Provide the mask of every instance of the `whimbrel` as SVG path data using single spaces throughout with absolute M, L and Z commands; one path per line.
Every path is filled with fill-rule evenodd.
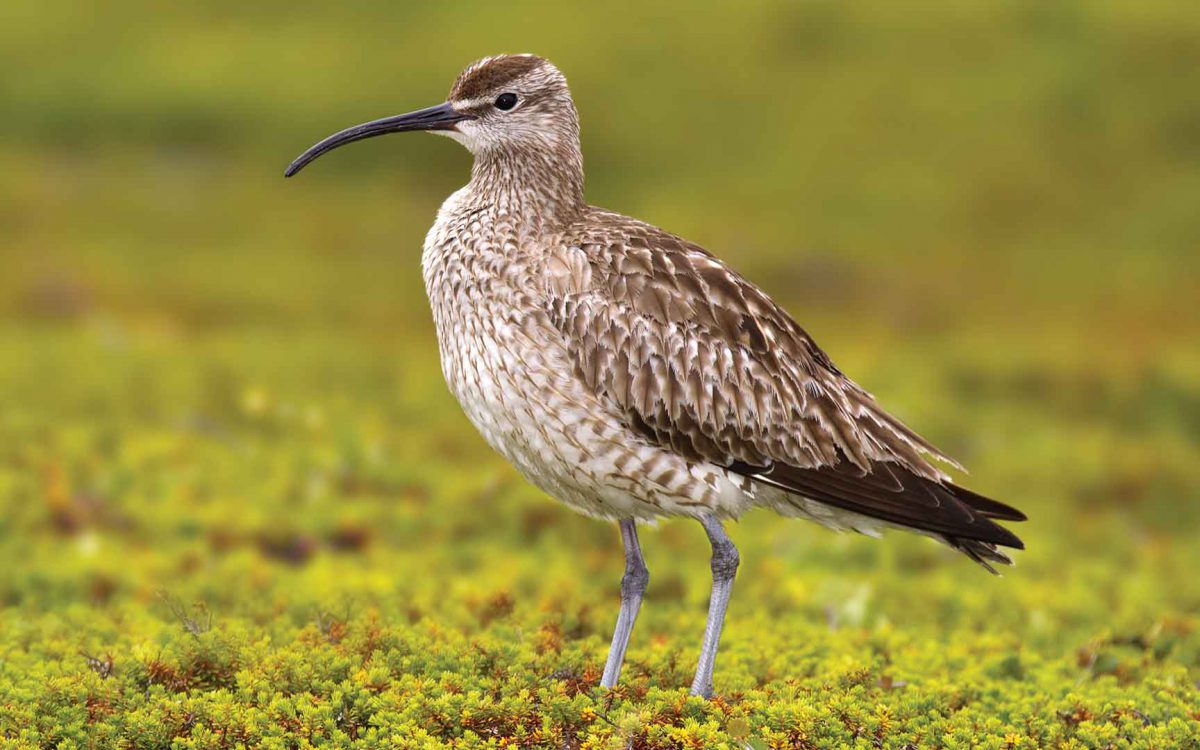
M 712 696 L 714 660 L 740 555 L 721 524 L 758 505 L 838 529 L 875 535 L 884 527 L 919 532 L 955 548 L 994 573 L 992 563 L 1012 563 L 999 547 L 1024 548 L 1018 537 L 994 521 L 1024 521 L 1022 512 L 954 485 L 938 463 L 958 464 L 879 407 L 871 395 L 841 372 L 806 332 L 762 291 L 701 247 L 647 223 L 586 204 L 577 112 L 563 74 L 547 60 L 531 55 L 503 55 L 482 59 L 461 72 L 444 104 L 344 129 L 312 146 L 287 168 L 286 177 L 338 146 L 392 132 L 423 130 L 450 136 L 474 156 L 470 182 L 445 200 L 424 244 L 422 266 L 447 384 L 484 439 L 535 485 L 579 512 L 618 522 L 625 554 L 619 614 L 600 685 L 615 686 L 648 578 L 635 524 L 669 515 L 698 519 L 711 543 L 712 591 L 692 694 Z

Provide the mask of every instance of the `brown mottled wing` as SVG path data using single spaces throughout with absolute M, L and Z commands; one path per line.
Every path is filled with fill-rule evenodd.
M 579 376 L 621 414 L 633 431 L 692 460 L 710 462 L 798 495 L 892 523 L 944 536 L 1020 547 L 1020 540 L 988 519 L 1023 519 L 1018 511 L 952 486 L 929 458 L 953 462 L 878 406 L 868 393 L 844 376 L 791 317 L 762 292 L 703 249 L 643 223 L 607 212 L 595 214 L 576 242 L 549 259 L 547 273 L 552 320 L 566 336 Z

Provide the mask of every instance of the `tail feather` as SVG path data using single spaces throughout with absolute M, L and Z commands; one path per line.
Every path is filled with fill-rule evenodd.
M 1012 565 L 1013 561 L 1009 556 L 992 544 L 975 540 L 957 538 L 948 536 L 943 538 L 946 544 L 966 555 L 994 575 L 999 575 L 998 571 L 989 563 L 993 562 L 1005 565 Z
M 866 472 L 846 460 L 834 465 L 815 468 L 802 468 L 776 463 L 762 468 L 736 462 L 728 468 L 754 481 L 775 487 L 787 493 L 882 521 L 888 524 L 928 534 L 943 541 L 994 573 L 991 563 L 1011 564 L 1011 560 L 999 547 L 1024 549 L 1024 544 L 1015 534 L 994 521 L 1023 521 L 1027 517 L 1019 510 L 952 484 L 918 476 L 896 463 L 874 462 Z

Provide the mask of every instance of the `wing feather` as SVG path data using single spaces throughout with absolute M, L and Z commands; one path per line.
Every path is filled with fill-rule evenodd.
M 1021 547 L 1020 539 L 993 520 L 1023 520 L 1020 511 L 953 485 L 935 462 L 959 465 L 878 406 L 870 394 L 843 375 L 803 329 L 767 295 L 703 249 L 649 225 L 613 213 L 598 212 L 585 223 L 578 244 L 562 249 L 574 258 L 550 264 L 556 269 L 577 269 L 574 283 L 563 283 L 560 273 L 549 283 L 551 319 L 565 337 L 579 376 L 643 437 L 679 452 L 690 460 L 710 462 L 786 492 L 897 525 L 937 535 L 982 564 L 1008 560 L 994 545 Z

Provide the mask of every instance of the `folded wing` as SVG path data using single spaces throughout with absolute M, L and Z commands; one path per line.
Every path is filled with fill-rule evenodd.
M 651 226 L 614 214 L 604 214 L 595 231 L 547 261 L 551 321 L 563 332 L 579 376 L 622 415 L 631 430 L 690 459 L 722 465 L 756 483 L 941 538 L 983 564 L 1008 561 L 994 546 L 1021 547 L 1020 540 L 993 520 L 1022 520 L 1021 512 L 953 485 L 933 461 L 955 462 L 881 409 L 867 392 L 841 373 L 802 328 L 764 293 L 701 248 Z

